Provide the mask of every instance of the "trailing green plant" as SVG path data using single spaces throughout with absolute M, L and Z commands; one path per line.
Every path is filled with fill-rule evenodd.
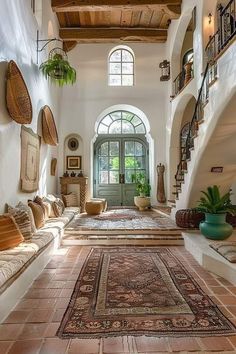
M 144 173 L 138 172 L 140 173 L 133 174 L 132 177 L 132 182 L 135 183 L 136 183 L 136 190 L 139 195 L 143 194 L 145 196 L 150 196 L 150 192 L 151 188 L 150 184 L 149 184 L 146 176 Z
M 76 81 L 76 70 L 70 66 L 69 62 L 63 58 L 61 54 L 55 53 L 52 58 L 50 58 L 45 62 L 40 65 L 40 70 L 42 70 L 43 75 L 48 79 L 49 77 L 52 82 L 57 84 L 60 86 L 62 86 L 66 84 L 74 84 Z
M 220 214 L 225 213 L 236 214 L 236 207 L 232 205 L 231 201 L 230 200 L 230 192 L 228 192 L 222 196 L 220 194 L 219 187 L 215 185 L 207 188 L 207 191 L 201 191 L 201 192 L 204 196 L 200 198 L 200 200 L 198 203 L 197 210 L 203 212 L 213 214 Z

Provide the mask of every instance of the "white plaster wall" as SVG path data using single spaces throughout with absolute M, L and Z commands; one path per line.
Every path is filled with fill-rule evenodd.
M 40 109 L 43 105 L 47 104 L 51 106 L 57 124 L 58 126 L 58 104 L 59 90 L 49 85 L 39 72 L 36 60 L 36 40 L 38 25 L 35 17 L 32 12 L 30 4 L 31 0 L 0 0 L 0 11 L 1 15 L 0 28 L 0 197 L 0 211 L 3 211 L 5 203 L 14 204 L 20 200 L 25 201 L 33 197 L 34 194 L 22 193 L 20 190 L 20 157 L 21 153 L 20 142 L 20 136 L 21 126 L 13 121 L 10 117 L 6 109 L 5 98 L 5 81 L 7 62 L 14 59 L 22 73 L 29 91 L 31 97 L 33 110 L 33 117 L 32 124 L 28 125 L 35 132 L 40 133 L 40 122 L 38 118 Z M 42 142 L 41 148 L 40 177 L 40 183 L 39 194 L 43 194 L 56 191 L 56 177 L 50 177 L 50 167 L 51 157 L 57 157 L 57 148 L 52 148 Z M 48 22 L 51 19 L 55 32 L 57 36 L 57 20 L 51 10 L 50 0 L 43 0 L 42 5 L 42 26 L 40 29 L 40 38 L 47 38 Z M 39 58 L 40 62 L 46 58 L 46 53 L 42 53 Z
M 168 83 L 160 82 L 160 74 L 159 64 L 165 57 L 165 45 L 161 44 L 133 44 L 129 47 L 134 51 L 135 57 L 135 87 L 114 87 L 108 86 L 107 68 L 108 68 L 107 60 L 110 52 L 116 45 L 110 44 L 84 44 L 78 46 L 69 53 L 69 59 L 71 63 L 77 70 L 77 83 L 72 87 L 64 87 L 60 110 L 61 123 L 60 126 L 60 140 L 63 141 L 67 135 L 74 133 L 78 134 L 82 137 L 84 145 L 83 162 L 83 173 L 91 179 L 91 142 L 95 134 L 95 123 L 101 112 L 114 105 L 120 105 L 122 104 L 131 105 L 141 110 L 148 118 L 150 125 L 150 131 L 151 135 L 154 140 L 154 152 L 153 163 L 150 167 L 156 178 L 155 170 L 157 163 L 166 163 L 165 143 L 166 115 L 165 106 L 167 87 Z M 152 199 L 155 204 L 156 183 L 156 179 L 152 186 Z M 60 162 L 62 161 L 63 149 L 62 144 L 60 147 Z M 61 176 L 63 173 L 63 163 L 60 163 L 59 172 Z M 92 186 L 90 182 L 90 191 Z

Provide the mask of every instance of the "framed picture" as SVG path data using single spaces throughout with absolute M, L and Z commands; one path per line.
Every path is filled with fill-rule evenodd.
M 68 148 L 72 151 L 76 151 L 79 147 L 79 140 L 75 137 L 73 137 L 69 139 L 68 142 Z
M 81 165 L 81 156 L 67 156 L 67 168 L 65 169 L 70 170 L 80 170 L 82 166 Z

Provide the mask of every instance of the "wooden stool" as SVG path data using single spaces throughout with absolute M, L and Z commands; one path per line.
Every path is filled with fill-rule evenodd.
M 86 202 L 85 206 L 85 210 L 88 215 L 96 215 L 100 214 L 103 210 L 103 205 L 102 201 L 96 200 L 98 201 L 90 201 Z
M 102 209 L 103 212 L 107 210 L 107 200 L 104 198 L 91 198 L 90 201 L 101 201 L 103 206 L 103 211 Z

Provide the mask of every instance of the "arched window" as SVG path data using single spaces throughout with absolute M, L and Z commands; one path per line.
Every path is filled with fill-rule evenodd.
M 109 85 L 112 86 L 133 86 L 134 84 L 134 56 L 131 50 L 127 49 L 123 47 L 119 47 L 110 53 L 109 58 Z
M 102 134 L 146 134 L 146 130 L 144 125 L 141 119 L 136 115 L 130 112 L 124 111 L 115 111 L 105 116 L 99 123 L 97 132 L 99 135 Z

